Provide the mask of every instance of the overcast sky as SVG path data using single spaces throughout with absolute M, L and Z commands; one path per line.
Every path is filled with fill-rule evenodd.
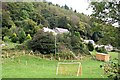
M 58 5 L 62 6 L 66 4 L 68 6 L 73 8 L 74 11 L 76 8 L 77 12 L 83 13 L 87 15 L 90 15 L 92 13 L 92 9 L 86 10 L 88 8 L 89 4 L 88 0 L 46 0 L 53 3 L 54 4 L 60 4 Z

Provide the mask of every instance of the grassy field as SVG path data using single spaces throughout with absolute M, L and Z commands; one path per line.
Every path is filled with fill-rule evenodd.
M 4 44 L 7 46 L 3 46 L 2 49 L 10 49 L 15 48 L 16 44 L 17 45 L 19 44 L 17 43 L 5 42 Z
M 82 76 L 71 76 L 67 75 L 69 76 L 63 75 L 56 75 L 56 70 L 58 61 L 54 60 L 49 60 L 41 59 L 41 58 L 29 55 L 23 55 L 21 56 L 20 56 L 14 59 L 15 60 L 9 59 L 4 59 L 3 62 L 2 69 L 3 67 L 2 73 L 2 77 L 5 78 L 103 78 L 107 76 L 105 74 L 104 76 L 104 71 L 100 67 L 101 64 L 104 64 L 104 62 L 95 60 L 93 60 L 89 57 L 86 57 L 84 60 L 78 61 L 81 62 L 82 66 Z M 113 57 L 111 58 L 114 58 L 118 57 L 118 54 L 114 52 L 110 52 L 112 53 L 108 53 Z

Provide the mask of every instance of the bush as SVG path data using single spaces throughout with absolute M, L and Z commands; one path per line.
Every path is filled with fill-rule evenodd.
M 46 54 L 55 53 L 55 37 L 52 33 L 46 32 L 44 32 L 41 30 L 39 31 L 35 34 L 33 38 L 29 43 L 29 47 L 34 51 L 36 51 L 36 50 L 43 54 Z
M 25 49 L 29 50 L 30 49 L 30 45 L 28 44 L 32 41 L 30 39 L 26 40 L 25 39 L 24 43 L 21 44 L 25 46 Z
M 97 47 L 94 49 L 98 52 L 102 53 L 106 53 L 107 55 L 107 52 L 105 48 L 103 47 Z
M 16 34 L 17 33 L 13 33 L 13 34 L 11 38 L 12 42 L 16 43 L 19 39 L 18 38 Z
M 11 42 L 11 38 L 10 40 L 8 36 L 4 36 L 3 40 L 6 42 Z
M 87 45 L 84 45 L 79 37 L 75 35 L 72 35 L 71 37 L 71 41 L 72 51 L 77 54 L 80 54 L 78 53 L 83 54 L 90 54 L 90 53 L 87 47 L 85 46 Z
M 22 43 L 23 43 L 26 38 L 26 35 L 25 31 L 21 28 L 18 34 L 19 42 Z
M 16 45 L 15 48 L 19 50 L 23 50 L 27 49 L 27 46 L 22 44 L 18 44 L 20 45 Z
M 89 51 L 93 51 L 94 49 L 94 47 L 92 43 L 90 41 L 87 45 L 87 46 L 89 50 Z
M 28 34 L 26 38 L 27 40 L 30 39 L 31 41 L 32 38 L 30 34 Z

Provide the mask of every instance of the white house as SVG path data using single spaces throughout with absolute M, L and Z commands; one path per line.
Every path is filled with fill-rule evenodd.
M 113 50 L 113 46 L 109 44 L 110 45 L 106 45 L 105 48 L 107 51 L 112 51 Z
M 97 45 L 93 46 L 96 48 L 96 47 L 100 48 L 106 46 L 104 45 Z
M 51 32 L 55 35 L 64 33 L 68 33 L 70 32 L 66 29 L 60 28 L 51 29 L 47 27 L 46 29 L 44 26 L 43 31 L 46 32 Z
M 57 34 L 68 33 L 70 32 L 66 29 L 60 28 L 56 28 L 54 29 L 53 29 Z
M 48 28 L 44 27 L 43 30 L 45 32 L 53 32 L 54 34 L 55 31 L 47 27 Z
M 57 33 L 55 31 L 47 27 L 48 28 L 44 27 L 43 30 L 45 32 L 52 32 L 55 36 Z

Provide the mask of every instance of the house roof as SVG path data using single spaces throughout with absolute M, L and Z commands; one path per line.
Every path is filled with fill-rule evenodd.
M 45 27 L 43 28 L 44 32 L 55 32 L 55 31 L 47 27 L 48 28 Z
M 56 29 L 52 29 L 57 33 L 60 34 L 64 33 L 68 33 L 70 32 L 66 29 L 60 28 L 54 28 Z
M 44 27 L 43 30 L 45 32 L 51 32 L 55 34 L 60 34 L 64 33 L 68 33 L 70 32 L 66 29 L 60 28 L 51 29 L 47 27 L 48 28 Z

